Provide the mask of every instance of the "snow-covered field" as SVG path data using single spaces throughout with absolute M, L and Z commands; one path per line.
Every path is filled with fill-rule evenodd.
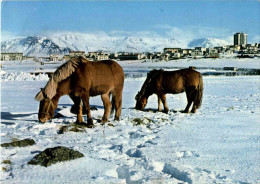
M 216 76 L 204 76 L 204 92 L 202 108 L 195 114 L 184 114 L 180 112 L 186 105 L 186 99 L 185 94 L 167 95 L 167 100 L 170 110 L 168 114 L 152 111 L 158 107 L 156 95 L 150 97 L 146 109 L 153 109 L 149 111 L 134 111 L 135 102 L 134 98 L 146 78 L 126 78 L 123 95 L 123 107 L 121 121 L 115 122 L 112 117 L 109 123 L 115 126 L 101 126 L 97 121 L 103 115 L 103 109 L 100 97 L 91 98 L 90 104 L 99 108 L 92 113 L 96 127 L 92 129 L 85 129 L 85 132 L 66 132 L 62 134 L 57 134 L 61 126 L 75 122 L 76 116 L 69 112 L 72 102 L 67 96 L 61 98 L 57 112 L 65 116 L 54 120 L 50 123 L 40 124 L 37 119 L 38 103 L 34 97 L 41 87 L 44 87 L 48 79 L 46 75 L 35 76 L 28 74 L 37 70 L 45 71 L 54 70 L 58 64 L 41 65 L 31 62 L 2 62 L 3 67 L 1 73 L 1 143 L 10 142 L 14 139 L 32 138 L 36 141 L 36 145 L 23 148 L 1 148 L 1 160 L 10 160 L 11 164 L 1 164 L 1 183 L 36 183 L 103 183 L 193 183 L 198 184 L 223 183 L 260 183 L 260 120 L 260 109 L 259 105 L 260 95 L 260 76 L 238 76 L 234 77 Z M 127 72 L 145 72 L 155 68 L 166 68 L 194 66 L 215 68 L 222 67 L 255 68 L 259 69 L 259 61 L 255 59 L 234 60 L 230 59 L 221 59 L 217 60 L 183 60 L 153 63 L 149 62 L 143 63 L 139 61 L 119 62 Z M 81 152 L 86 157 L 52 165 L 48 167 L 26 165 L 34 156 L 45 149 L 57 146 L 65 146 Z M 143 124 L 136 126 L 135 118 L 143 119 Z

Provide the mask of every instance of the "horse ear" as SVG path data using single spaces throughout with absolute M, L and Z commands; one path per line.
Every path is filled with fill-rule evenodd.
M 44 99 L 44 92 L 42 90 L 39 92 L 38 93 L 35 97 L 36 102 L 37 101 L 40 101 Z

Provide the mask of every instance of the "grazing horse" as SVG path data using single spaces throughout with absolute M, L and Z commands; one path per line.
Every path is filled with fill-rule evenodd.
M 157 94 L 158 98 L 158 111 L 161 111 L 161 101 L 164 106 L 164 112 L 168 113 L 168 109 L 166 101 L 166 93 L 175 94 L 186 92 L 187 99 L 188 103 L 184 111 L 187 114 L 192 103 L 193 103 L 192 113 L 195 113 L 197 109 L 201 106 L 203 93 L 203 84 L 202 75 L 198 72 L 194 70 L 189 68 L 190 69 L 184 69 L 175 71 L 153 70 L 149 72 L 140 92 L 139 91 L 135 98 L 136 100 L 136 104 L 135 108 L 138 110 L 143 110 L 147 103 L 148 97 L 153 94 Z
M 43 89 L 36 95 L 35 99 L 40 102 L 38 117 L 39 121 L 43 123 L 53 118 L 56 107 L 57 108 L 60 97 L 64 95 L 69 95 L 74 103 L 74 110 L 76 106 L 77 118 L 77 123 L 83 123 L 81 100 L 83 102 L 83 106 L 86 110 L 87 116 L 87 121 L 88 125 L 93 125 L 93 121 L 91 117 L 89 101 L 89 97 L 100 95 L 104 106 L 104 113 L 102 119 L 102 123 L 107 123 L 112 101 L 112 111 L 116 109 L 115 120 L 119 120 L 122 106 L 122 94 L 124 82 L 124 73 L 122 67 L 116 62 L 112 60 L 106 60 L 93 62 L 81 57 L 75 57 L 60 66 L 54 73 L 47 83 L 44 89 Z M 112 99 L 110 103 L 110 95 L 112 95 Z

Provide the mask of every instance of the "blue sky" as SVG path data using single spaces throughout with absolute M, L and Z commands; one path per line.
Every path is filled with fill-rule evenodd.
M 57 1 L 53 2 L 49 1 L 4 1 L 1 5 L 1 22 L 2 40 L 18 36 L 37 35 L 42 35 L 53 32 L 77 32 L 84 33 L 103 32 L 110 34 L 143 35 L 149 35 L 181 39 L 190 39 L 207 37 L 211 37 L 223 39 L 232 39 L 232 35 L 236 32 L 244 32 L 248 33 L 249 41 L 255 41 L 260 42 L 259 38 L 260 22 L 260 1 L 230 1 L 114 1 L 110 2 L 102 1 Z

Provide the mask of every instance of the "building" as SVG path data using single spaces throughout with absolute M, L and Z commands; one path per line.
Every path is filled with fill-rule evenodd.
M 195 58 L 201 58 L 205 55 L 204 54 L 201 50 L 195 49 L 193 49 L 191 53 L 191 56 Z
M 50 61 L 55 61 L 53 62 L 59 61 L 59 55 L 55 54 L 51 54 L 50 57 Z
M 182 49 L 180 53 L 181 53 L 182 57 L 189 56 L 191 55 L 192 49 Z
M 119 53 L 118 58 L 121 60 L 138 60 L 142 59 L 143 55 L 142 57 L 142 54 L 136 53 L 129 53 L 125 52 L 127 53 Z
M 1 60 L 5 61 L 18 60 L 23 60 L 23 53 L 1 53 Z
M 70 51 L 69 54 L 70 57 L 81 56 L 83 56 L 84 58 L 85 54 L 85 51 Z
M 235 34 L 234 35 L 234 45 L 246 45 L 247 43 L 247 34 L 245 33 L 237 33 Z
M 164 48 L 163 52 L 164 50 L 164 53 L 168 53 L 172 54 L 177 53 L 181 53 L 179 52 L 183 49 L 179 48 Z
M 89 52 L 87 56 L 87 58 L 92 59 L 94 61 L 104 60 L 108 60 L 110 55 L 108 53 L 100 52 Z
M 206 51 L 205 57 L 212 58 L 219 58 L 219 53 L 217 49 L 209 48 L 207 48 Z

